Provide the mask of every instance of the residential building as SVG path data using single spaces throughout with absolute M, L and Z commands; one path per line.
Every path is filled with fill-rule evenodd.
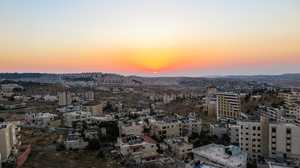
M 103 114 L 103 111 L 101 102 L 96 100 L 93 100 L 89 101 L 83 104 L 82 106 L 82 110 L 88 112 L 90 112 L 92 116 L 93 115 L 98 115 Z
M 53 102 L 58 100 L 58 98 L 56 94 L 54 93 L 50 94 L 48 94 L 44 96 L 44 100 L 46 101 Z
M 300 103 L 296 103 L 292 104 L 286 105 L 286 112 L 285 114 L 287 118 L 291 118 L 295 119 L 300 118 Z
M 65 141 L 65 145 L 67 150 L 81 149 L 85 149 L 88 145 L 88 142 L 83 141 L 83 138 L 81 137 L 79 137 L 74 134 L 68 134 Z
M 183 160 L 188 158 L 192 158 L 193 153 L 192 152 L 193 146 L 192 144 L 188 142 L 188 137 L 181 137 L 175 136 L 177 137 L 173 137 L 164 139 L 164 143 L 167 147 L 167 148 L 172 154 L 178 158 L 182 159 Z
M 59 92 L 58 91 L 59 105 L 63 106 L 68 105 L 70 105 L 72 102 L 71 95 L 70 91 L 66 90 L 63 90 Z
M 63 114 L 63 118 L 65 122 L 65 125 L 70 126 L 72 126 L 72 123 L 75 122 L 76 122 L 78 126 L 82 126 L 82 122 L 84 121 L 88 123 L 88 124 L 91 123 L 91 114 L 90 112 L 78 111 L 76 112 L 71 112 Z
M 182 132 L 182 136 L 191 136 L 193 132 L 194 133 L 198 133 L 196 134 L 200 135 L 202 126 L 202 122 L 201 119 L 197 119 L 195 115 L 195 113 L 189 113 L 189 117 L 188 115 L 187 119 L 181 119 L 182 125 L 181 123 Z
M 285 109 L 282 107 L 278 108 L 268 107 L 262 104 L 260 104 L 258 110 L 257 108 L 257 113 L 258 113 L 263 116 L 270 119 L 271 120 L 277 121 L 277 119 L 278 119 L 285 116 Z
M 99 131 L 101 131 L 101 134 L 105 136 L 107 135 L 106 133 L 106 129 L 105 127 L 101 127 L 100 130 L 98 126 L 89 126 L 87 130 L 84 131 L 85 138 L 93 139 L 94 138 L 98 139 L 99 138 L 98 133 L 99 135 Z
M 286 106 L 291 105 L 295 103 L 300 102 L 300 92 L 287 92 L 289 93 L 284 93 L 283 95 L 284 99 L 284 103 L 285 107 L 288 107 Z
M 89 91 L 85 93 L 84 92 L 85 99 L 92 100 L 94 99 L 94 92 L 90 91 Z
M 228 133 L 228 129 L 226 128 L 224 124 L 210 124 L 210 136 L 216 135 L 216 137 L 217 135 L 219 139 L 221 139 L 223 135 Z
M 121 119 L 119 119 L 119 136 L 122 137 L 123 137 L 129 134 L 134 135 L 138 135 L 142 134 L 143 130 L 143 121 L 132 120 L 128 120 L 123 118 Z
M 260 121 L 241 121 L 238 123 L 240 127 L 239 138 L 239 142 L 241 150 L 249 154 L 249 158 L 254 159 L 263 157 L 266 158 L 276 158 L 277 153 L 281 152 L 285 154 L 285 158 L 296 159 L 300 159 L 300 145 L 299 141 L 300 137 L 300 127 L 292 123 L 288 123 L 272 122 L 267 118 L 261 117 Z
M 239 94 L 234 93 L 230 92 L 225 92 L 227 93 L 218 93 L 217 96 L 217 118 L 218 120 L 222 118 L 229 117 L 227 118 L 239 119 L 241 115 L 241 103 Z
M 212 85 L 207 89 L 207 94 L 205 96 L 205 109 L 208 113 L 208 116 L 212 116 L 217 114 L 217 94 L 218 90 L 217 90 L 216 86 Z
M 130 163 L 138 164 L 143 163 L 155 161 L 157 161 L 157 157 L 159 156 L 157 152 L 157 147 L 156 144 L 158 143 L 151 138 L 145 135 L 128 135 L 130 136 L 122 137 L 118 137 L 117 140 L 116 148 L 125 164 Z
M 227 146 L 212 144 L 208 145 L 193 149 L 192 151 L 194 154 L 194 158 L 202 161 L 203 160 L 208 163 L 213 164 L 217 164 L 216 167 L 240 168 L 247 168 L 247 153 L 241 151 L 239 147 L 231 145 L 232 146 Z
M 19 152 L 18 150 L 21 145 L 21 141 L 18 140 L 21 138 L 21 135 L 17 133 L 20 131 L 20 127 L 16 127 L 21 123 L 18 121 L 14 121 L 16 122 L 4 122 L 0 123 L 0 144 L 1 162 L 6 162 L 6 161 L 11 153 L 12 151 L 15 155 Z
M 13 91 L 14 88 L 21 88 L 23 90 L 24 89 L 23 86 L 21 86 L 17 84 L 1 84 L 1 87 L 3 91 Z
M 238 145 L 239 141 L 239 125 L 231 124 L 230 126 L 229 124 L 228 130 L 228 134 L 230 138 L 230 142 L 233 143 L 237 143 Z
M 44 127 L 57 127 L 61 125 L 61 121 L 62 120 L 58 119 L 58 115 L 49 113 L 34 113 L 30 112 L 25 114 L 25 124 L 29 126 Z
M 150 136 L 156 136 L 158 139 L 163 140 L 164 138 L 168 138 L 174 136 L 181 136 L 182 131 L 181 124 L 183 124 L 179 121 L 171 118 L 165 117 L 167 118 L 163 118 L 151 119 L 149 121 Z

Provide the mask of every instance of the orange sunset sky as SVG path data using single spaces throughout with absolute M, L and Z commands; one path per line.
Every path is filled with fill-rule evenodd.
M 49 1 L 29 0 L 4 1 L 0 0 L 0 72 L 38 72 L 49 73 L 92 72 L 115 73 L 126 75 L 157 76 L 193 76 L 216 75 L 245 75 L 295 73 L 300 72 L 300 0 L 254 0 L 249 2 L 237 0 L 214 0 L 206 1 L 196 0 L 178 1 L 174 0 L 156 1 L 123 0 L 101 1 L 84 1 L 68 0 L 64 1 L 54 0 Z M 152 73 L 157 70 L 157 74 Z

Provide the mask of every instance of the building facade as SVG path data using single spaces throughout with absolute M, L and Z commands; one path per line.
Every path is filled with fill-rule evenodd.
M 225 118 L 226 117 L 228 118 L 239 119 L 241 115 L 241 103 L 239 94 L 229 92 L 227 93 L 218 93 L 217 96 L 217 119 Z

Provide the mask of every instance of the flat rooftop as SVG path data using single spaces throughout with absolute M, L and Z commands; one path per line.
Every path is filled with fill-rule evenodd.
M 233 156 L 226 153 L 225 152 L 225 146 L 222 145 L 211 144 L 198 148 L 196 148 L 192 150 L 193 153 L 205 158 L 206 158 L 209 160 L 217 162 L 219 164 L 223 165 L 227 167 L 240 167 L 246 164 L 247 164 L 247 154 L 244 152 L 240 152 L 237 154 Z

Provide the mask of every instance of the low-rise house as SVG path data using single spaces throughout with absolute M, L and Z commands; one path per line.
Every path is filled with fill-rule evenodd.
M 13 84 L 2 84 L 1 87 L 3 91 L 13 91 L 13 89 L 18 88 L 22 89 L 23 90 L 24 89 L 23 86 L 17 85 L 19 84 L 15 84 L 11 83 Z
M 85 149 L 87 147 L 88 143 L 88 142 L 83 141 L 83 138 L 81 137 L 79 137 L 74 134 L 68 134 L 67 138 L 66 136 L 65 146 L 66 144 L 66 149 L 68 150 L 81 149 Z
M 132 120 L 128 120 L 123 118 L 121 119 L 119 119 L 119 135 L 120 137 L 124 137 L 124 136 L 129 134 L 138 135 L 142 134 L 143 130 L 143 121 Z
M 103 127 L 99 129 L 99 127 L 97 126 L 89 126 L 87 130 L 84 131 L 85 138 L 94 139 L 92 138 L 99 139 L 99 131 L 101 131 L 102 135 L 105 136 L 106 136 L 106 129 L 107 128 Z
M 212 144 L 208 145 L 193 149 L 192 152 L 194 153 L 194 157 L 195 159 L 204 160 L 209 163 L 217 164 L 219 165 L 218 167 L 239 168 L 246 168 L 247 166 L 247 153 L 241 151 L 239 147 L 231 145 L 232 146 L 227 146 Z
M 173 138 L 164 139 L 164 143 L 167 147 L 168 150 L 178 158 L 182 159 L 183 160 L 188 158 L 192 158 L 193 153 L 192 152 L 193 146 L 192 144 L 188 142 L 188 137 L 171 137 Z
M 52 102 L 57 101 L 58 101 L 58 97 L 57 94 L 53 93 L 51 94 L 45 95 L 44 97 L 44 101 Z
M 145 163 L 148 162 L 157 161 L 157 157 L 159 156 L 157 152 L 157 145 L 156 147 L 157 142 L 153 140 L 153 139 L 145 135 L 129 135 L 125 137 L 119 137 L 117 140 L 116 148 L 120 155 L 120 156 L 125 163 L 126 164 L 130 163 L 135 164 Z
M 29 126 L 46 127 L 57 127 L 61 125 L 61 121 L 62 120 L 58 119 L 58 115 L 53 114 L 49 113 L 34 113 L 30 112 L 25 114 L 25 124 Z
M 15 109 L 22 108 L 26 107 L 26 103 L 22 102 L 23 103 L 15 103 L 3 104 L 3 108 L 6 109 Z
M 79 111 L 75 111 L 77 112 L 71 112 L 63 114 L 63 118 L 65 122 L 65 125 L 69 126 L 73 124 L 73 122 L 76 122 L 78 126 L 82 126 L 82 122 L 84 121 L 88 123 L 87 124 L 91 123 L 91 113 L 89 112 Z

